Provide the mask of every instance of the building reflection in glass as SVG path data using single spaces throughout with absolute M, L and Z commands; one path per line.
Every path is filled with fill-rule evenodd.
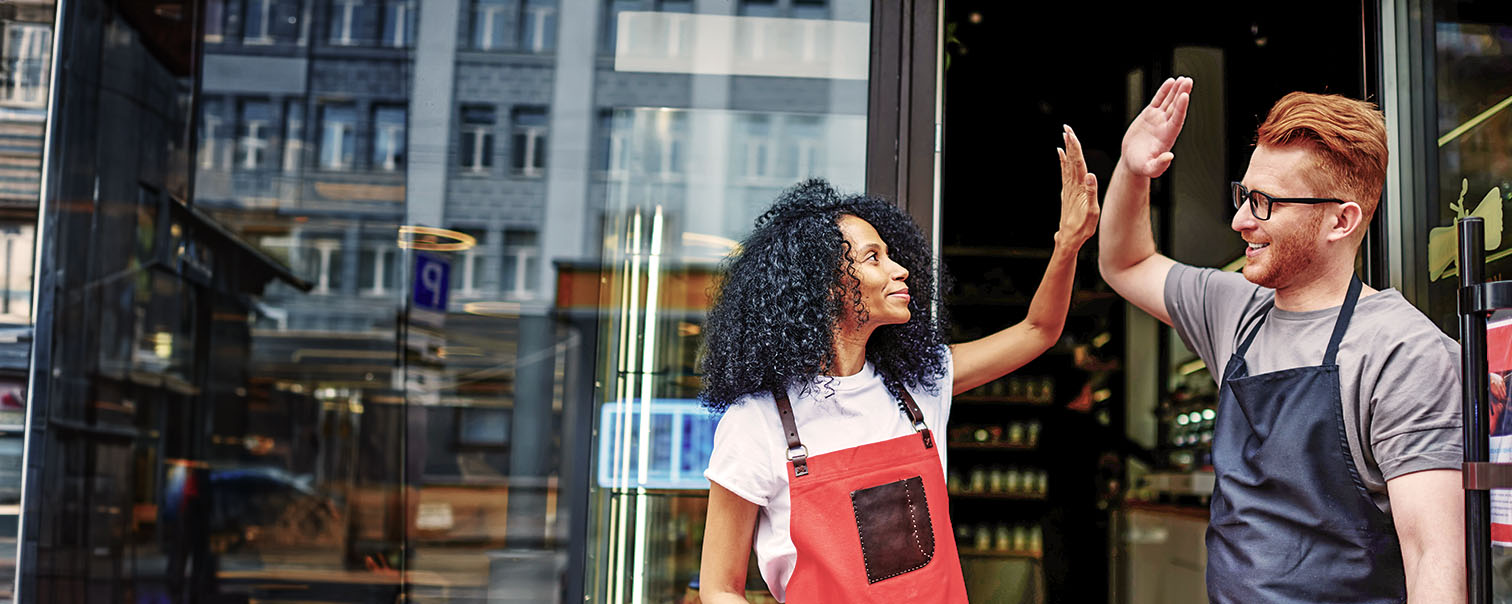
M 718 5 L 642 0 L 208 0 L 162 3 L 81 0 L 62 7 L 62 65 L 41 220 L 45 224 L 31 420 L 21 566 L 23 596 L 54 601 L 562 601 L 676 601 L 694 582 L 704 494 L 701 475 L 714 420 L 693 405 L 699 327 L 715 267 L 779 190 L 806 176 L 823 176 L 852 191 L 864 185 L 870 2 L 785 1 Z M 14 186 L 18 209 L 0 219 L 1 260 L 0 322 L 30 323 L 31 248 L 48 82 L 51 3 L 7 21 L 0 109 L 19 150 L 0 147 L 0 208 Z M 6 401 L 6 334 L 0 331 L 0 420 L 11 410 Z M 18 393 L 25 362 L 12 369 Z

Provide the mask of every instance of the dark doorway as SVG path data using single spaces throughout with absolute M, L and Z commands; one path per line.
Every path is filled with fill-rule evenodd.
M 947 301 L 960 341 L 993 332 L 1022 319 L 1044 269 L 1058 221 L 1060 186 L 1055 152 L 1062 123 L 1075 127 L 1087 151 L 1088 164 L 1104 190 L 1111 177 L 1125 128 L 1165 78 L 1183 74 L 1195 77 L 1192 108 L 1170 172 L 1156 181 L 1152 194 L 1157 241 L 1162 252 L 1190 265 L 1219 266 L 1242 256 L 1241 241 L 1228 227 L 1227 183 L 1245 172 L 1256 127 L 1276 100 L 1294 89 L 1373 99 L 1376 17 L 1359 3 L 1277 2 L 1225 5 L 1188 1 L 1161 4 L 1007 3 L 976 0 L 946 1 L 941 240 L 945 262 L 957 279 Z M 1097 275 L 1095 237 L 1083 250 L 1073 308 L 1060 346 L 1014 375 L 1033 385 L 1047 379 L 1054 386 L 1050 404 L 1013 404 L 1013 375 L 1001 396 L 991 385 L 956 398 L 953 426 L 1040 426 L 1038 448 L 1030 453 L 970 446 L 952 452 L 950 468 L 968 489 L 973 469 L 1004 468 L 1048 473 L 1044 501 L 1006 501 L 953 495 L 952 516 L 957 528 L 973 601 L 1132 602 L 1119 584 L 1119 520 L 1131 485 L 1125 468 L 1133 462 L 1160 471 L 1167 434 L 1140 439 L 1127 429 L 1134 414 L 1153 431 L 1156 405 L 1130 406 L 1124 391 L 1131 353 L 1159 356 L 1158 392 L 1164 398 L 1167 375 L 1185 352 L 1167 352 L 1165 327 L 1146 349 L 1126 348 L 1126 310 Z M 1042 535 L 1041 553 L 1026 564 L 997 550 L 981 552 L 973 538 L 980 527 L 1026 526 Z M 1187 506 L 1202 514 L 1201 501 Z

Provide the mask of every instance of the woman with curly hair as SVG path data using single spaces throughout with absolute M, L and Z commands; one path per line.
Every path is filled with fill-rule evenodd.
M 945 316 L 936 309 L 937 283 L 930 246 L 916 225 L 895 206 L 878 198 L 842 195 L 822 181 L 807 181 L 782 194 L 727 263 L 705 330 L 703 403 L 722 413 L 706 475 L 711 484 L 701 563 L 700 598 L 706 604 L 744 602 L 747 560 L 754 545 L 761 574 L 774 596 L 784 602 L 966 602 L 965 590 L 950 524 L 944 478 L 945 453 L 931 434 L 946 424 L 952 396 L 994 380 L 1037 358 L 1059 339 L 1070 301 L 1077 253 L 1097 228 L 1096 178 L 1087 172 L 1078 141 L 1068 127 L 1061 156 L 1061 215 L 1052 257 L 1024 321 L 982 339 L 945 346 Z

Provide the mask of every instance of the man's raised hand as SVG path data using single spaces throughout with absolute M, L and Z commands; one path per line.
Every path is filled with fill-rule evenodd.
M 1121 163 L 1134 174 L 1149 178 L 1156 178 L 1165 172 L 1174 157 L 1171 150 L 1183 126 L 1187 112 L 1193 80 L 1187 76 L 1167 80 L 1161 86 L 1149 105 L 1142 110 L 1129 127 L 1123 140 Z

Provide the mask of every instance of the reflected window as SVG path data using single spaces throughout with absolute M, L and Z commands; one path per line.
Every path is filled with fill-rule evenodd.
M 380 240 L 367 243 L 361 249 L 358 255 L 358 286 L 360 295 L 383 296 L 399 286 L 398 264 L 401 259 L 391 241 Z
M 530 298 L 535 287 L 534 275 L 538 264 L 538 238 L 536 232 L 524 230 L 507 230 L 504 234 L 504 240 L 500 289 L 504 295 L 514 298 Z
M 555 0 L 526 0 L 524 5 L 520 39 L 522 49 L 528 52 L 537 53 L 549 52 L 555 49 L 556 17 L 557 9 Z
M 226 12 L 225 0 L 207 0 L 203 6 L 204 16 L 204 41 L 208 43 L 221 43 L 224 39 Z
M 399 48 L 406 48 L 411 46 L 414 40 L 416 21 L 416 6 L 414 0 L 387 0 L 384 5 L 382 40 L 383 45 Z
M 518 176 L 535 177 L 543 174 L 545 163 L 547 136 L 547 109 L 539 107 L 524 107 L 515 109 L 513 114 L 511 167 Z
M 505 447 L 509 446 L 512 410 L 503 408 L 469 407 L 458 409 L 458 445 L 466 447 Z
M 597 154 L 595 166 L 598 170 L 606 172 L 612 177 L 624 177 L 628 172 L 630 135 L 627 125 L 616 119 L 616 112 L 611 109 L 601 110 L 599 117 Z
M 241 4 L 242 28 L 242 43 L 252 45 L 262 45 L 294 41 L 300 37 L 300 0 L 243 0 Z M 207 19 L 214 15 L 207 13 Z M 211 26 L 207 20 L 207 28 Z
M 666 178 L 682 174 L 685 170 L 686 150 L 688 143 L 688 114 L 680 109 L 657 112 L 654 127 L 654 134 L 648 142 L 650 148 L 645 155 L 647 173 Z
M 619 16 L 622 12 L 641 10 L 641 0 L 608 0 L 608 5 L 605 11 L 605 20 L 603 30 L 603 37 L 602 54 L 615 55 L 619 36 Z
M 779 6 L 776 0 L 739 0 L 739 15 L 743 16 L 758 17 L 780 17 Z
M 329 170 L 346 170 L 351 169 L 355 152 L 356 110 L 354 106 L 349 104 L 327 104 L 321 106 L 320 116 L 321 124 L 320 155 L 320 167 Z
M 225 101 L 221 99 L 209 99 L 203 102 L 202 117 L 199 124 L 200 141 L 199 146 L 199 163 L 201 168 L 210 170 L 224 168 L 227 162 L 222 159 L 230 148 L 229 131 L 229 118 Z
M 823 20 L 829 18 L 829 13 L 827 0 L 794 0 L 792 6 L 793 18 L 815 20 Z
M 303 162 L 305 142 L 305 106 L 302 99 L 288 100 L 285 105 L 285 120 L 283 166 L 283 172 L 295 172 L 299 170 Z
M 49 63 L 51 43 L 51 27 L 47 25 L 27 23 L 7 23 L 4 30 L 5 44 L 3 87 L 3 101 L 13 104 L 41 107 L 45 105 L 49 88 Z
M 787 177 L 795 179 L 819 175 L 823 158 L 821 154 L 823 130 L 822 118 L 814 116 L 792 116 L 786 121 L 783 142 L 783 152 L 779 155 L 783 165 L 779 173 Z
M 770 178 L 773 174 L 771 157 L 774 145 L 772 134 L 771 117 L 766 115 L 745 115 L 740 118 L 738 130 L 736 134 L 736 173 L 747 180 L 762 180 Z
M 243 42 L 247 44 L 270 44 L 274 41 L 272 35 L 272 27 L 274 0 L 245 0 L 242 13 L 243 19 Z
M 508 0 L 473 0 L 473 48 L 480 50 L 491 50 L 506 47 L 509 43 L 508 35 L 510 23 L 510 4 Z
M 462 111 L 462 128 L 460 144 L 460 165 L 466 172 L 479 173 L 487 172 L 493 163 L 493 130 L 495 126 L 495 111 L 493 107 L 481 106 L 463 106 Z
M 483 262 L 482 256 L 486 251 L 486 233 L 478 230 L 457 227 L 451 229 L 473 236 L 476 240 L 476 245 L 458 253 L 453 257 L 452 271 L 449 284 L 451 292 L 458 297 L 476 298 L 481 292 L 481 282 L 479 270 Z
M 373 148 L 372 165 L 375 170 L 386 171 L 396 171 L 404 166 L 406 138 L 406 109 L 401 106 L 380 106 L 374 109 L 373 128 Z
M 333 45 L 349 46 L 362 44 L 368 40 L 373 18 L 374 0 L 333 0 L 331 8 L 329 38 L 329 42 Z
M 241 102 L 238 126 L 236 168 L 246 171 L 260 170 L 266 166 L 271 145 L 273 112 L 271 102 L 264 100 L 246 100 Z

